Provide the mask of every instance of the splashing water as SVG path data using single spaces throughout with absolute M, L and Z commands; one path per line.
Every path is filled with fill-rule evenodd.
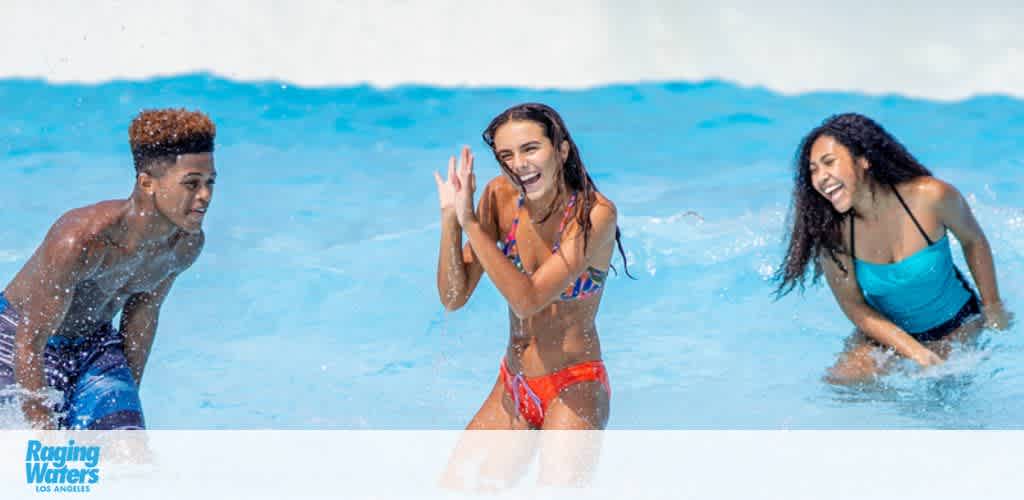
M 638 281 L 611 273 L 597 322 L 614 391 L 610 428 L 1013 428 L 1024 422 L 1024 343 L 1019 323 L 1006 332 L 984 333 L 976 346 L 964 347 L 944 366 L 922 373 L 906 365 L 870 388 L 836 389 L 821 381 L 852 328 L 825 286 L 773 302 L 769 278 L 780 261 L 792 180 L 791 160 L 800 137 L 831 112 L 859 111 L 878 119 L 943 179 L 966 194 L 994 249 L 1001 291 L 1011 311 L 1020 306 L 1024 271 L 1024 226 L 1021 138 L 1024 134 L 1024 102 L 997 96 L 952 103 L 832 93 L 789 96 L 717 82 L 628 85 L 580 91 L 356 87 L 312 90 L 278 83 L 250 84 L 197 75 L 145 81 L 87 85 L 53 85 L 31 80 L 0 80 L 6 111 L 0 118 L 0 204 L 5 212 L 0 234 L 0 277 L 9 281 L 63 210 L 101 200 L 128 196 L 134 178 L 126 139 L 129 121 L 142 107 L 201 107 L 216 120 L 218 185 L 206 222 L 207 246 L 197 265 L 179 278 L 164 307 L 141 393 L 148 424 L 156 428 L 462 428 L 494 383 L 508 333 L 508 316 L 502 298 L 485 279 L 465 309 L 444 314 L 436 294 L 435 277 L 439 228 L 432 176 L 464 142 L 476 147 L 481 184 L 499 172 L 478 136 L 490 118 L 511 104 L 531 100 L 547 102 L 563 113 L 598 187 L 617 204 L 629 263 Z M 18 426 L 0 415 L 0 427 Z

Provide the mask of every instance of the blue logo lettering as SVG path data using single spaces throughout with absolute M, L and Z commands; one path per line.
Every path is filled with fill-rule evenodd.
M 34 485 L 37 492 L 90 492 L 89 485 L 98 483 L 100 478 L 100 447 L 76 444 L 74 440 L 69 440 L 67 444 L 54 446 L 44 444 L 37 440 L 28 440 L 25 457 L 27 484 Z

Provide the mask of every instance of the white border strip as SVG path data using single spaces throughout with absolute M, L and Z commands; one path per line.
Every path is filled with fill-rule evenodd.
M 278 498 L 445 498 L 493 489 L 499 498 L 659 498 L 912 499 L 1019 498 L 1024 488 L 1024 431 L 641 431 L 567 432 L 337 431 L 147 431 L 110 434 L 5 431 L 0 434 L 0 484 L 5 498 L 165 498 L 172 499 Z M 101 445 L 100 479 L 87 493 L 41 494 L 25 482 L 26 450 L 31 438 L 48 445 L 66 445 L 71 438 L 77 445 Z M 539 484 L 544 481 L 564 482 L 575 470 L 583 485 L 553 487 Z M 441 488 L 445 483 L 462 489 Z

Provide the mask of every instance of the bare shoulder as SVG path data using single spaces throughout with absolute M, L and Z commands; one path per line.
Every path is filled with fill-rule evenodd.
M 499 175 L 488 182 L 483 193 L 489 194 L 495 197 L 495 201 L 501 206 L 511 199 L 516 199 L 519 195 L 519 188 L 515 185 L 504 175 Z
M 481 196 L 480 203 L 481 213 L 485 215 L 496 224 L 495 230 L 509 227 L 515 215 L 513 209 L 519 196 L 519 188 L 504 175 L 499 175 L 488 182 Z M 501 236 L 495 232 L 495 237 Z
M 590 208 L 589 217 L 592 229 L 588 238 L 589 244 L 603 244 L 614 240 L 617 227 L 617 209 L 613 202 L 597 191 L 595 194 L 595 201 Z M 575 223 L 566 229 L 566 234 L 574 238 L 579 237 L 581 233 L 581 228 Z
M 108 254 L 110 246 L 106 230 L 116 222 L 125 205 L 115 200 L 73 209 L 63 214 L 52 224 L 43 240 L 18 276 L 26 290 L 32 288 L 37 279 L 72 287 L 81 280 L 88 279 L 101 268 Z
M 119 219 L 125 209 L 125 200 L 109 200 L 90 205 L 69 210 L 60 216 L 54 224 L 51 230 L 56 231 L 63 235 L 72 235 L 82 238 L 86 238 L 99 236 Z
M 78 257 L 88 261 L 92 257 L 98 257 L 107 247 L 105 233 L 118 220 L 124 209 L 124 200 L 111 200 L 69 210 L 60 216 L 51 227 L 43 244 L 44 254 L 52 258 L 66 259 Z
M 899 185 L 899 190 L 904 196 L 909 198 L 909 202 L 921 207 L 935 207 L 942 204 L 960 199 L 960 192 L 952 185 L 935 177 L 929 176 L 921 176 L 905 182 Z
M 614 203 L 600 192 L 595 192 L 595 203 L 591 209 L 590 216 L 592 224 L 596 226 L 600 224 L 608 224 L 617 225 L 617 208 Z

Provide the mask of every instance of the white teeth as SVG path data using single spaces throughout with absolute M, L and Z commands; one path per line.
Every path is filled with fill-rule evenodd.
M 836 184 L 824 190 L 825 195 L 831 195 L 835 192 L 839 190 L 842 186 L 841 184 Z
M 540 173 L 536 173 L 525 177 L 521 176 L 520 177 L 520 182 L 525 184 L 533 181 L 540 177 Z

